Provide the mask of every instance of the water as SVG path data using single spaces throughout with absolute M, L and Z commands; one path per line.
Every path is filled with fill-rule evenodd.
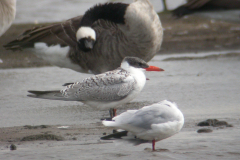
M 121 0 L 123 1 L 117 0 L 64 0 L 18 0 L 17 3 L 17 11 L 16 18 L 14 22 L 15 23 L 33 23 L 54 22 L 61 21 L 80 15 L 84 14 L 85 11 L 94 5 L 98 3 L 113 2 L 119 2 L 130 3 L 134 0 Z M 167 0 L 167 4 L 169 9 L 172 9 L 184 3 L 186 1 L 184 0 Z M 162 0 L 150 0 L 154 7 L 157 12 L 159 12 L 163 10 Z

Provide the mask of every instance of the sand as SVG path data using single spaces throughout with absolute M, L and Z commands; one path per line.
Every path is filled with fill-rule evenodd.
M 166 72 L 156 73 L 146 73 L 149 80 L 141 94 L 132 102 L 118 110 L 118 114 L 128 109 L 137 109 L 146 105 L 166 99 L 176 102 L 183 113 L 185 118 L 184 128 L 177 134 L 169 138 L 156 143 L 156 152 L 151 151 L 151 144 L 143 144 L 135 147 L 130 144 L 118 144 L 113 141 L 106 141 L 100 140 L 101 136 L 111 133 L 112 129 L 103 127 L 100 119 L 108 116 L 108 111 L 100 111 L 77 102 L 67 102 L 36 99 L 27 97 L 27 90 L 34 90 L 61 89 L 62 84 L 81 80 L 90 75 L 77 73 L 73 71 L 50 66 L 27 52 L 9 52 L 0 47 L 0 58 L 4 61 L 0 65 L 0 87 L 2 91 L 0 95 L 0 110 L 1 114 L 0 127 L 0 159 L 87 159 L 194 159 L 239 159 L 240 153 L 240 121 L 239 117 L 240 111 L 240 79 L 240 51 L 236 51 L 239 47 L 239 30 L 235 29 L 239 24 L 217 21 L 190 16 L 186 19 L 178 20 L 169 19 L 169 15 L 162 15 L 162 21 L 165 28 L 164 41 L 161 52 L 149 63 L 163 68 Z M 14 25 L 0 40 L 1 44 L 6 43 L 22 31 L 32 25 Z M 198 123 L 210 118 L 228 122 L 233 127 L 219 126 L 197 126 Z M 198 133 L 199 128 L 213 131 L 205 133 Z M 16 146 L 16 150 L 10 150 L 11 143 Z M 231 50 L 225 52 L 222 50 Z

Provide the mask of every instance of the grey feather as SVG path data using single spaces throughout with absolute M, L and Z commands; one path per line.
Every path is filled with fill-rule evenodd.
M 74 47 L 76 46 L 77 42 L 75 36 L 76 38 L 76 31 L 78 28 L 78 22 L 82 20 L 82 16 L 78 16 L 61 23 L 56 23 L 51 25 L 45 26 L 35 27 L 31 29 L 27 30 L 23 33 L 15 40 L 3 46 L 8 50 L 20 50 L 24 48 L 33 47 L 35 42 L 43 42 L 47 44 L 49 46 L 59 44 L 62 46 L 66 46 L 68 45 Z
M 173 112 L 172 112 L 168 110 L 172 110 L 172 108 L 168 108 L 164 110 L 159 110 L 159 108 L 158 104 L 153 104 L 151 107 L 151 109 L 148 109 L 148 107 L 144 107 L 136 112 L 134 114 L 131 118 L 131 119 L 128 120 L 128 124 L 133 125 L 133 126 L 142 128 L 147 129 L 151 129 L 151 125 L 154 124 L 158 124 L 167 122 L 176 120 L 176 117 Z
M 68 99 L 64 97 L 60 91 L 61 90 L 51 91 L 39 91 L 38 91 L 31 90 L 27 92 L 32 93 L 28 95 L 29 97 L 38 98 L 46 99 L 57 100 L 71 101 L 71 99 Z
M 68 82 L 70 83 L 65 83 L 61 86 L 67 86 L 75 83 L 73 82 Z
M 116 69 L 118 70 L 111 71 L 84 79 L 82 82 L 77 82 L 71 85 L 67 86 L 67 88 L 61 91 L 65 97 L 66 97 L 80 101 L 115 101 L 120 100 L 124 98 L 133 90 L 136 83 L 134 78 L 133 78 L 129 81 L 125 82 L 126 78 L 132 77 L 126 70 L 120 69 Z

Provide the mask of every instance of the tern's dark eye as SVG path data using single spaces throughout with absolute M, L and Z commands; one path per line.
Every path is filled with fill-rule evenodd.
M 140 63 L 138 64 L 140 68 L 148 68 L 149 66 L 145 63 L 138 62 Z

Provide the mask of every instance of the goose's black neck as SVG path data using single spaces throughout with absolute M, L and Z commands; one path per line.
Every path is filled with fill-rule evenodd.
M 90 26 L 96 21 L 99 19 L 102 19 L 107 20 L 112 22 L 121 24 L 125 24 L 124 17 L 126 10 L 129 5 L 130 4 L 118 3 L 107 3 L 103 4 L 99 4 L 91 8 L 87 11 L 85 13 L 81 21 L 80 26 Z

